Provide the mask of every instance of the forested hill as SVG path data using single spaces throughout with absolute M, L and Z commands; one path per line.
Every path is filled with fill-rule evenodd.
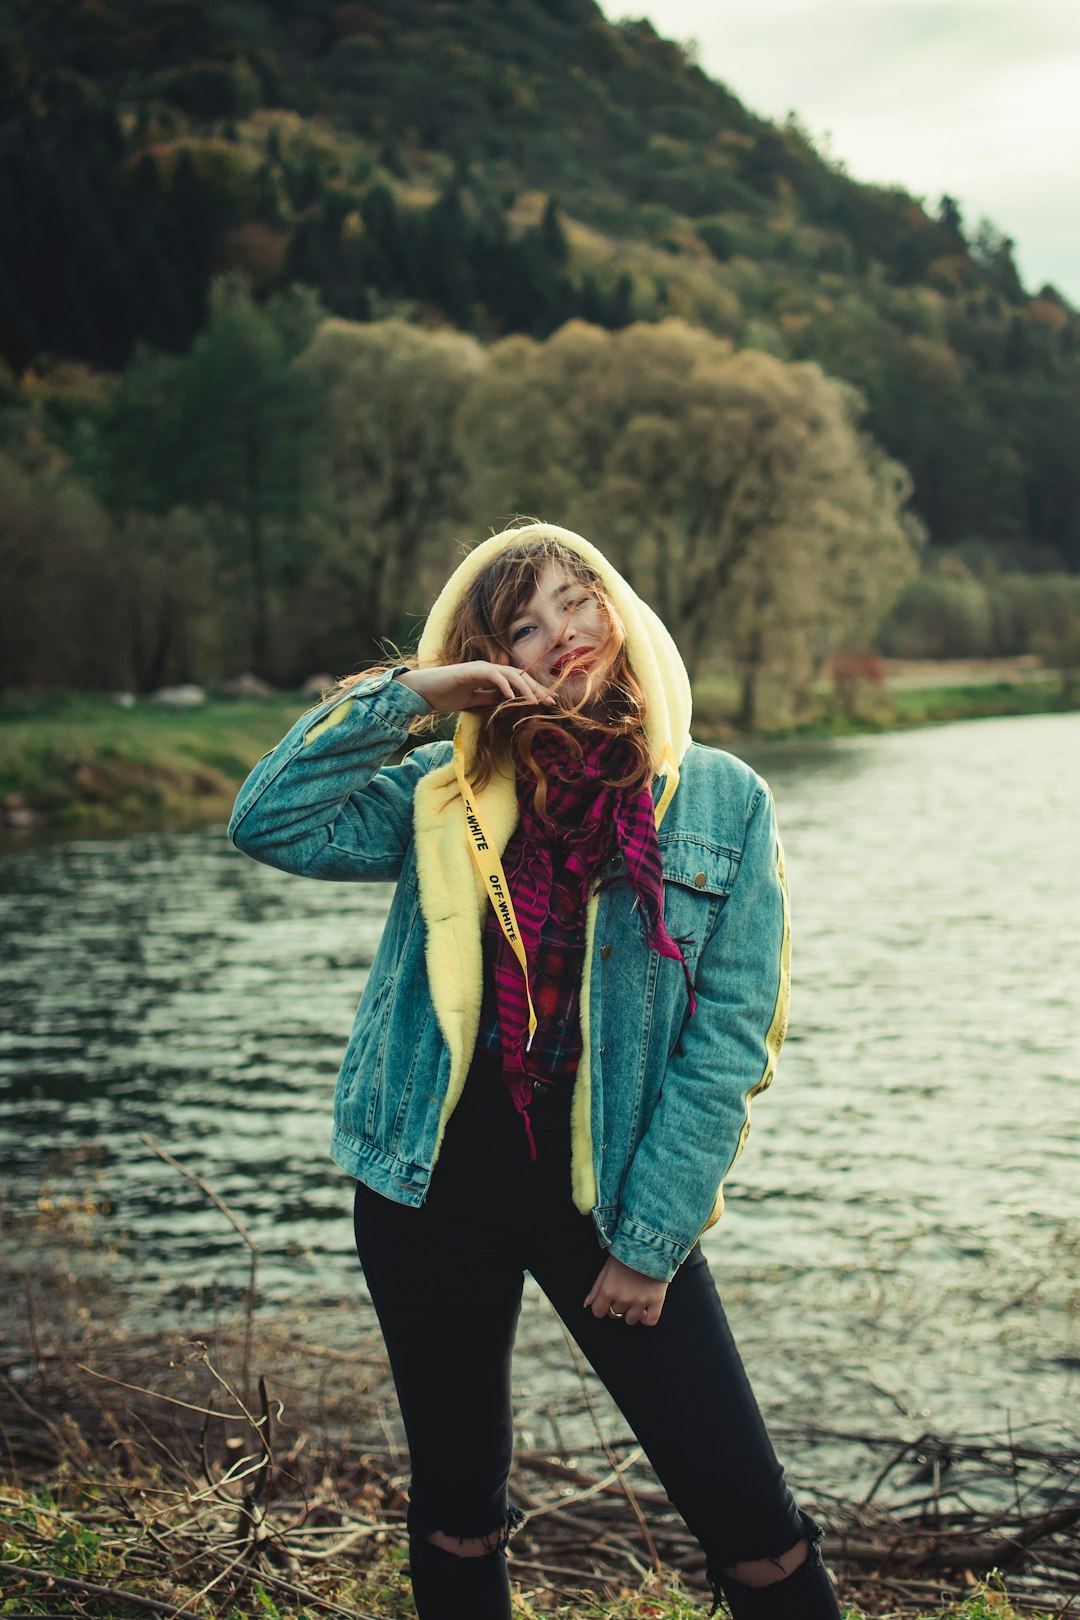
M 795 121 L 780 128 L 749 115 L 732 92 L 701 73 L 689 48 L 661 39 L 647 22 L 609 24 L 592 0 L 229 0 L 8 0 L 0 11 L 0 350 L 17 375 L 69 359 L 110 371 L 123 367 L 139 342 L 183 353 L 206 321 L 209 282 L 222 269 L 244 270 L 260 298 L 297 281 L 315 288 L 328 311 L 351 318 L 441 319 L 487 340 L 517 330 L 543 338 L 574 315 L 612 329 L 676 313 L 735 343 L 789 359 L 811 358 L 862 388 L 870 405 L 864 426 L 913 474 L 916 505 L 934 542 L 1028 567 L 1080 565 L 1080 320 L 1055 289 L 1021 286 L 1008 240 L 985 222 L 970 229 L 949 197 L 928 207 L 901 192 L 858 184 L 822 155 Z

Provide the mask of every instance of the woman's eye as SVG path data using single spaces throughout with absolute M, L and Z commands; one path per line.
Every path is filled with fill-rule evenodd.
M 534 626 L 530 625 L 525 625 L 519 627 L 512 632 L 511 637 L 512 644 L 517 643 L 533 630 Z

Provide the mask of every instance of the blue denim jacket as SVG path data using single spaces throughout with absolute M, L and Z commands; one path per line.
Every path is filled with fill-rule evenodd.
M 649 950 L 629 882 L 617 879 L 601 888 L 592 912 L 582 996 L 582 1020 L 587 1049 L 576 1085 L 573 1189 L 578 1208 L 591 1211 L 600 1241 L 623 1263 L 653 1277 L 669 1279 L 722 1208 L 722 1184 L 746 1138 L 751 1097 L 770 1083 L 787 1020 L 789 937 L 783 862 L 769 789 L 746 765 L 725 752 L 692 744 L 682 759 L 679 785 L 659 829 L 666 927 L 681 943 L 695 986 L 697 1010 L 691 1017 L 682 966 Z M 235 846 L 259 861 L 312 879 L 396 882 L 396 891 L 337 1080 L 331 1153 L 341 1168 L 383 1195 L 418 1206 L 426 1196 L 448 1108 L 449 1058 L 429 986 L 412 814 L 417 781 L 451 756 L 446 741 L 420 746 L 396 766 L 383 764 L 409 743 L 408 722 L 430 709 L 423 699 L 386 674 L 306 713 L 249 775 L 239 793 L 227 832 Z

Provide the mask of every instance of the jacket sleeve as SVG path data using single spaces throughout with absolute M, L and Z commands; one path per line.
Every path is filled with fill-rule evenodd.
M 410 722 L 419 714 L 431 713 L 430 704 L 388 673 L 359 684 L 345 696 L 331 699 L 302 716 L 274 749 L 256 765 L 240 788 L 226 832 L 234 845 L 257 861 L 318 880 L 396 880 L 412 835 L 411 806 L 417 782 L 446 749 L 440 742 L 416 749 L 400 765 L 384 768 L 384 760 L 407 745 Z
M 669 1280 L 717 1212 L 722 1184 L 741 1149 L 748 1130 L 750 1100 L 770 1084 L 787 1027 L 790 979 L 790 936 L 786 882 L 771 793 L 761 782 L 748 810 L 745 842 L 735 883 L 700 958 L 695 978 L 696 1012 L 685 1020 L 679 1042 L 668 1060 L 661 1094 L 625 1179 L 611 1253 L 626 1264 L 653 1277 Z M 655 1211 L 672 1212 L 659 1231 Z

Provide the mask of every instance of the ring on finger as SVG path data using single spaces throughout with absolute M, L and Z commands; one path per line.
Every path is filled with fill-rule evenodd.
M 622 1312 L 616 1311 L 609 1305 L 608 1312 L 609 1317 L 616 1319 L 623 1319 L 624 1313 Z

